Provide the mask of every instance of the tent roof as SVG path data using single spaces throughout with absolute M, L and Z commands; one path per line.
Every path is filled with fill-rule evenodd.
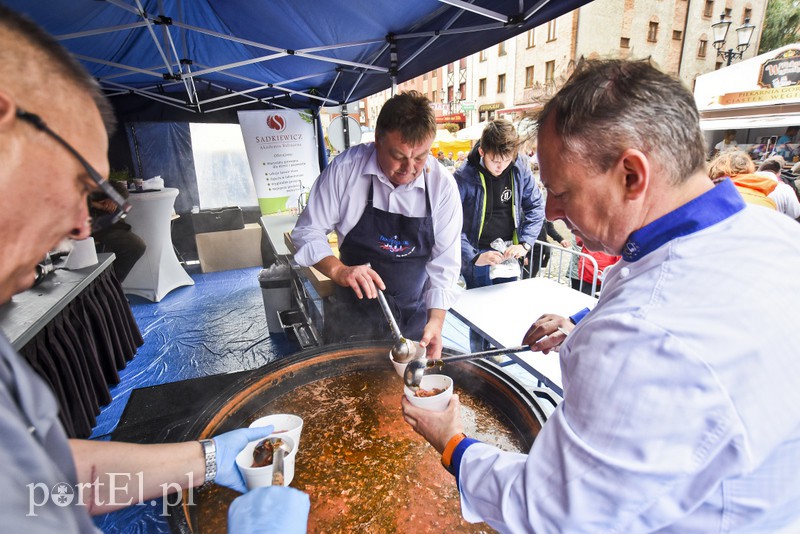
M 418 0 L 408 1 L 386 0 L 224 0 L 72 0 L 3 0 L 6 5 L 33 18 L 79 57 L 111 97 L 154 100 L 166 106 L 204 113 L 245 106 L 305 108 L 355 101 L 390 87 L 394 78 L 399 83 L 514 36 L 576 8 L 590 0 Z

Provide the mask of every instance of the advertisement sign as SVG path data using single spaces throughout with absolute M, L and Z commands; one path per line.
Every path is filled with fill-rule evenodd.
M 790 49 L 784 51 L 776 56 L 775 58 L 765 62 L 761 67 L 760 78 L 758 82 L 760 86 L 770 88 L 777 88 L 800 85 L 800 49 Z
M 256 111 L 239 111 L 238 115 L 247 155 L 262 215 L 292 210 L 298 208 L 298 200 L 302 192 L 309 189 L 319 173 L 316 138 L 312 115 L 304 112 L 293 110 L 260 110 Z

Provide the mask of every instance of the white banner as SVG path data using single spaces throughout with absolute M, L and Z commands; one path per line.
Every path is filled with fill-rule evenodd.
M 298 198 L 304 189 L 309 190 L 319 173 L 317 145 L 312 116 L 306 112 L 291 110 L 260 110 L 258 111 L 239 111 L 238 115 L 253 180 L 261 211 L 263 215 L 292 210 L 298 208 Z

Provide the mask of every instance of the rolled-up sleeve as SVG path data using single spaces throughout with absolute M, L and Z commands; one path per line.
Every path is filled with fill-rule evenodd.
M 450 173 L 443 169 L 434 168 L 431 177 L 431 184 L 435 183 L 436 195 L 432 216 L 435 241 L 431 258 L 426 268 L 429 277 L 430 285 L 425 297 L 425 301 L 427 309 L 436 308 L 447 310 L 455 303 L 457 295 L 457 285 L 461 264 L 461 246 L 460 237 L 462 229 L 462 208 L 456 182 Z

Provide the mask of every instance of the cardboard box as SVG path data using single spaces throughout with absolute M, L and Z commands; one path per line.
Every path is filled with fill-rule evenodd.
M 260 224 L 246 224 L 242 230 L 220 231 L 205 233 L 200 233 L 195 236 L 201 269 L 203 273 L 260 266 L 262 265 L 261 248 L 262 230 Z

